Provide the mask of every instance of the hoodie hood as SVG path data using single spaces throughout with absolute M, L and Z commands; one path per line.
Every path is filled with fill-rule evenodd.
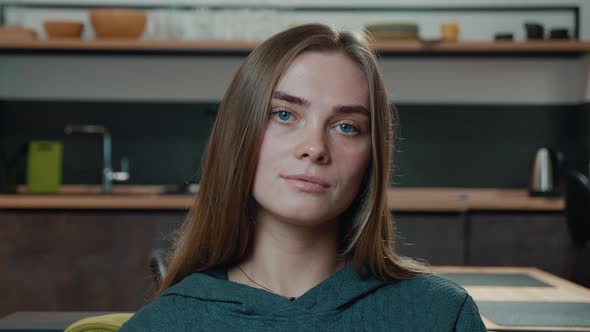
M 175 295 L 192 298 L 202 301 L 216 303 L 227 310 L 238 313 L 252 315 L 283 316 L 287 317 L 297 313 L 301 314 L 336 311 L 341 310 L 378 289 L 391 283 L 371 277 L 361 278 L 356 272 L 354 262 L 348 262 L 345 266 L 295 300 L 290 300 L 267 291 L 227 280 L 227 270 L 216 269 L 190 275 L 177 284 L 166 290 L 162 296 L 171 296 Z

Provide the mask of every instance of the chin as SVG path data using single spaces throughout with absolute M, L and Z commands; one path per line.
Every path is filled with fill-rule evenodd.
M 292 216 L 286 215 L 279 218 L 284 221 L 284 222 L 294 226 L 311 227 L 315 227 L 326 224 L 325 223 L 334 221 L 334 218 L 327 218 L 321 215 L 296 215 Z
M 338 212 L 331 209 L 326 208 L 331 206 L 328 204 L 314 203 L 316 204 L 294 204 L 292 205 L 288 204 L 282 205 L 282 208 L 277 208 L 275 209 L 271 207 L 270 212 L 276 215 L 278 219 L 283 220 L 289 224 L 305 226 L 316 226 L 333 220 L 337 218 L 339 214 Z

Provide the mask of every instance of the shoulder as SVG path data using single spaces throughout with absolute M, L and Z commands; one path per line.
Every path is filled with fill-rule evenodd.
M 411 290 L 419 289 L 424 292 L 428 297 L 443 298 L 455 302 L 462 303 L 468 295 L 467 291 L 461 286 L 445 277 L 433 274 L 427 274 L 405 281 L 405 285 L 401 285 Z
M 158 331 L 179 330 L 179 321 L 186 323 L 187 318 L 194 309 L 195 301 L 199 301 L 203 299 L 208 299 L 223 298 L 223 284 L 214 277 L 206 273 L 193 273 L 183 279 L 179 282 L 165 290 L 161 295 L 135 313 L 130 319 L 119 331 L 123 332 L 142 331 Z
M 426 274 L 410 279 L 390 282 L 379 291 L 381 299 L 393 308 L 398 308 L 411 316 L 420 317 L 426 321 L 434 323 L 438 326 L 446 326 L 455 331 L 487 331 L 481 319 L 476 303 L 463 287 L 444 277 L 431 274 Z M 398 306 L 401 302 L 404 306 Z
M 382 291 L 397 293 L 401 295 L 434 300 L 434 301 L 443 300 L 450 303 L 449 304 L 461 305 L 468 294 L 464 288 L 452 281 L 441 276 L 430 274 L 425 274 L 414 278 L 406 280 L 391 281 Z
M 177 326 L 177 318 L 175 312 L 177 299 L 173 296 L 169 296 L 163 295 L 143 307 L 132 316 L 119 330 L 121 332 L 148 331 L 156 331 L 175 330 Z

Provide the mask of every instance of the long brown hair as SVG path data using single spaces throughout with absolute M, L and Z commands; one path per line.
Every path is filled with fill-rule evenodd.
M 251 244 L 256 206 L 252 196 L 252 186 L 260 146 L 269 118 L 271 95 L 281 75 L 296 57 L 305 51 L 343 52 L 359 65 L 365 74 L 369 87 L 369 104 L 371 116 L 371 129 L 372 157 L 361 187 L 354 202 L 340 218 L 341 250 L 339 254 L 353 260 L 358 270 L 367 272 L 381 279 L 409 279 L 427 271 L 422 264 L 396 254 L 394 250 L 394 229 L 387 203 L 387 190 L 390 179 L 393 144 L 393 114 L 395 110 L 390 103 L 375 56 L 362 36 L 340 32 L 321 24 L 309 24 L 292 28 L 275 35 L 258 46 L 241 65 L 230 84 L 221 102 L 205 155 L 199 192 L 177 239 L 174 252 L 169 262 L 167 272 L 160 285 L 159 294 L 191 273 L 221 266 L 228 267 L 238 263 L 246 257 Z

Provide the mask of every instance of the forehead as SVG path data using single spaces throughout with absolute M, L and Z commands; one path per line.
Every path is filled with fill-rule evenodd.
M 311 104 L 320 103 L 335 105 L 343 105 L 352 104 L 368 106 L 368 84 L 364 74 L 359 65 L 346 55 L 341 52 L 320 52 L 310 51 L 297 56 L 283 74 L 280 79 L 275 90 L 288 93 L 309 100 Z

